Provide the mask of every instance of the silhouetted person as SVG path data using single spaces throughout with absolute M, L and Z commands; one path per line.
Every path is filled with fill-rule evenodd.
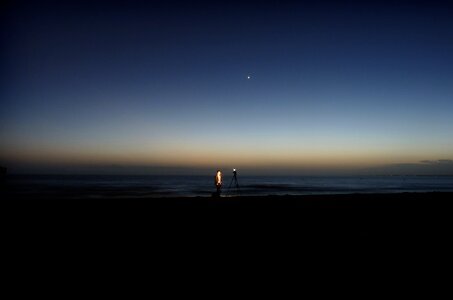
M 220 170 L 217 170 L 214 180 L 214 181 L 216 188 L 216 193 L 213 195 L 216 197 L 220 197 L 221 192 L 222 180 L 222 174 Z

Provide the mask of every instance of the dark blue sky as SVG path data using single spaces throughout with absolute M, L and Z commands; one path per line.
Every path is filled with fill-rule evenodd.
M 453 158 L 453 5 L 447 2 L 419 1 L 230 1 L 219 2 L 161 1 L 93 1 L 43 2 L 11 1 L 2 7 L 1 159 L 2 164 L 24 166 L 40 165 L 45 166 L 105 165 L 207 168 L 219 166 L 276 167 L 285 170 L 311 169 L 335 170 Z

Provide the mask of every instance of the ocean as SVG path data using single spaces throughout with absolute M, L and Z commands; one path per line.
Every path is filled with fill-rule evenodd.
M 25 196 L 29 195 L 56 196 L 62 195 L 66 197 L 99 199 L 106 198 L 141 198 L 174 197 L 210 197 L 215 190 L 214 181 L 214 176 L 158 176 L 154 175 L 124 176 L 120 175 L 110 176 L 102 175 L 98 176 L 92 175 L 10 175 L 7 179 L 7 188 L 12 195 Z M 453 192 L 453 176 L 373 176 L 351 177 L 279 176 L 275 177 L 267 176 L 238 176 L 239 188 L 232 184 L 232 176 L 224 176 L 222 190 L 222 196 L 227 197 L 240 195 L 245 196 L 292 195 L 336 194 L 355 193 L 389 193 L 412 192 Z

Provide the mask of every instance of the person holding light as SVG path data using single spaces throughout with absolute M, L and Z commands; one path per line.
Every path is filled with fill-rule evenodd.
M 215 177 L 215 181 L 216 190 L 215 197 L 220 197 L 221 192 L 222 180 L 222 172 L 219 170 L 217 170 Z

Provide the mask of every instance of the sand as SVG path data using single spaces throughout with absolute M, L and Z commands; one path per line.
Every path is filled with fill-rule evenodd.
M 307 273 L 310 278 L 316 273 L 322 276 L 334 274 L 335 281 L 345 278 L 354 289 L 362 285 L 346 276 L 351 272 L 366 282 L 370 281 L 370 275 L 379 275 L 378 286 L 370 292 L 381 288 L 382 282 L 393 276 L 398 285 L 409 277 L 396 270 L 417 276 L 425 266 L 432 270 L 422 273 L 430 277 L 438 272 L 432 268 L 443 267 L 451 257 L 452 193 L 405 193 L 401 194 L 360 194 L 350 195 L 222 198 L 125 199 L 121 200 L 57 199 L 10 198 L 4 211 L 2 241 L 9 253 L 3 256 L 15 264 L 15 270 L 33 278 L 43 278 L 42 272 L 50 270 L 65 283 L 68 277 L 61 274 L 75 274 L 74 270 L 78 270 L 76 284 L 89 278 L 95 285 L 106 276 L 126 278 L 136 275 L 147 285 L 154 280 L 149 278 L 149 274 L 162 278 L 181 276 L 183 281 L 194 280 L 206 288 L 206 277 L 219 282 L 219 273 L 232 279 L 243 277 L 247 285 L 256 276 L 279 278 L 285 275 L 297 280 L 300 273 Z
M 7 203 L 13 207 L 9 212 L 17 218 L 15 223 L 25 227 L 44 227 L 51 231 L 67 228 L 68 232 L 82 230 L 103 228 L 106 233 L 128 231 L 132 234 L 161 235 L 167 234 L 182 237 L 188 235 L 209 236 L 236 235 L 246 239 L 262 238 L 272 236 L 278 238 L 300 239 L 306 237 L 352 236 L 363 237 L 390 237 L 394 239 L 415 238 L 444 238 L 450 234 L 453 193 L 401 193 L 397 194 L 355 194 L 333 195 L 214 198 L 196 197 L 192 198 L 108 199 L 99 200 L 89 199 L 60 199 L 56 198 L 42 199 L 33 199 L 29 197 L 10 198 Z

